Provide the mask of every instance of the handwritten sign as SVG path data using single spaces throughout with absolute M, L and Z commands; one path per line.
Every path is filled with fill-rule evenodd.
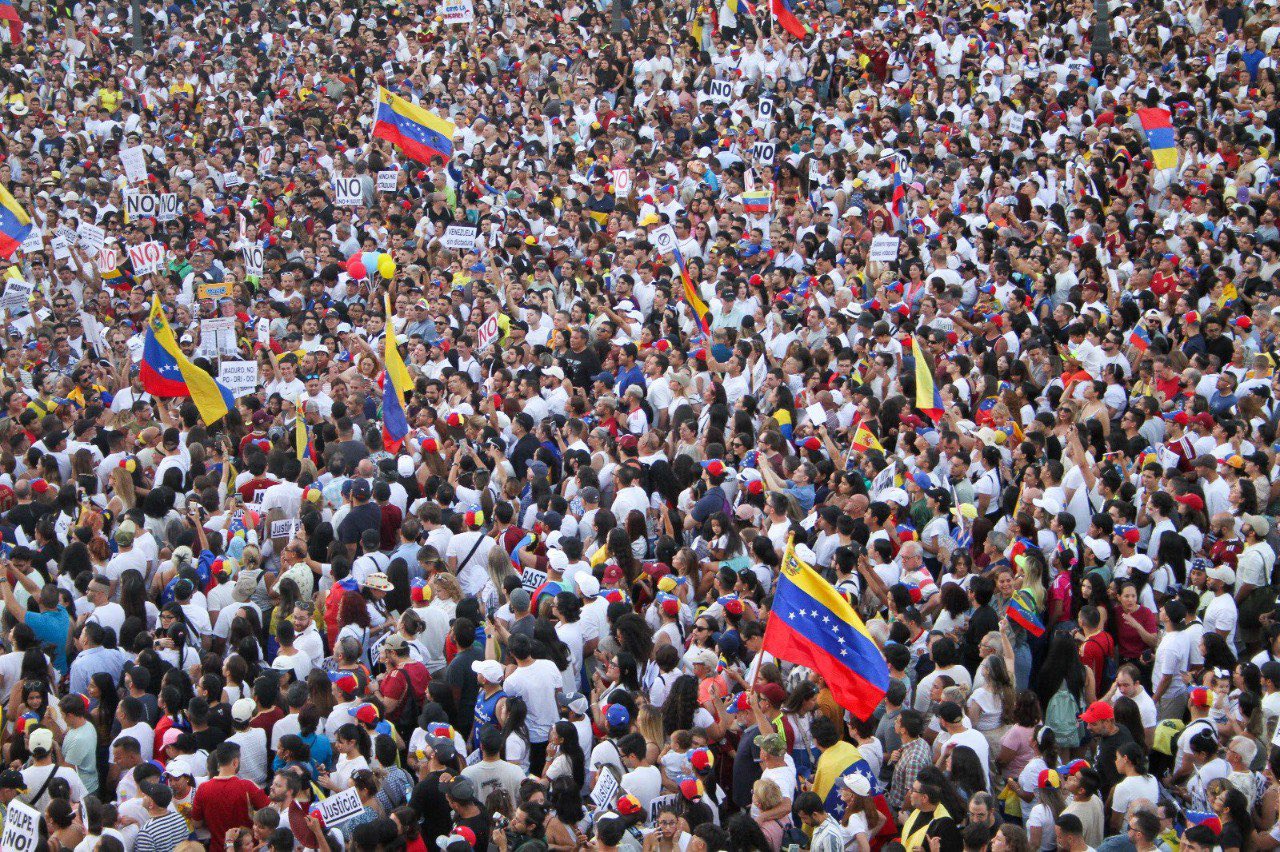
M 258 383 L 258 372 L 259 366 L 256 361 L 224 360 L 219 363 L 218 381 L 226 387 L 234 397 L 238 398 L 254 392 Z
M 126 180 L 130 183 L 146 182 L 147 178 L 147 171 L 144 152 L 141 145 L 120 150 L 120 158 L 125 174 Z
M 100 251 L 105 243 L 106 234 L 102 228 L 87 222 L 82 222 L 75 231 L 79 242 L 90 254 L 95 254 Z
M 446 0 L 441 7 L 441 16 L 445 24 L 466 24 L 475 20 L 475 16 L 473 0 Z
M 341 206 L 351 207 L 360 206 L 363 202 L 363 194 L 358 177 L 339 177 L 334 179 L 336 205 Z
M 395 192 L 397 188 L 398 171 L 394 170 L 386 170 L 377 172 L 376 185 L 377 191 L 388 192 Z
M 133 266 L 134 275 L 143 275 L 159 271 L 162 267 L 166 256 L 165 245 L 157 241 L 150 241 L 126 247 Z
M 889 235 L 880 235 L 873 238 L 869 254 L 869 260 L 879 262 L 890 263 L 896 261 L 900 242 L 900 238 Z
M 441 240 L 442 244 L 447 248 L 464 251 L 473 249 L 478 232 L 478 227 L 470 225 L 447 225 Z

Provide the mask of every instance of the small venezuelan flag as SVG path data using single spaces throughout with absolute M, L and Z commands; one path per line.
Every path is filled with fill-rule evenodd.
M 1170 112 L 1162 108 L 1144 108 L 1135 111 L 1152 151 L 1155 167 L 1162 170 L 1176 167 L 1178 160 L 1175 135 Z
M 1131 333 L 1128 340 L 1129 344 L 1141 352 L 1146 352 L 1150 346 L 1151 342 L 1150 336 L 1142 326 L 1137 326 Z
M 887 662 L 856 611 L 837 590 L 797 556 L 793 540 L 788 542 L 762 648 L 780 659 L 807 666 L 822 673 L 836 701 L 860 719 L 869 719 L 885 695 L 890 680 Z
M 752 214 L 767 214 L 770 212 L 771 196 L 771 192 L 767 189 L 744 192 L 742 197 L 744 212 Z
M 435 159 L 447 161 L 451 159 L 456 125 L 415 104 L 390 92 L 383 88 L 379 88 L 377 108 L 373 129 L 373 137 L 392 142 L 411 158 L 422 163 L 429 163 Z
M 701 297 L 690 278 L 684 258 L 679 249 L 675 247 L 674 255 L 680 274 L 685 299 L 697 320 L 703 334 L 710 334 L 710 309 Z
M 1034 599 L 1030 591 L 1023 589 L 1015 592 L 1007 607 L 1005 614 L 1010 620 L 1026 629 L 1029 634 L 1035 637 L 1042 636 L 1045 632 L 1045 627 L 1038 614 Z
M 4 185 L 0 183 L 0 258 L 9 258 L 27 237 L 32 229 L 32 221 Z

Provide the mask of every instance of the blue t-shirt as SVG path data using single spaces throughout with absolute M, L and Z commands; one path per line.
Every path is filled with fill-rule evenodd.
M 65 606 L 59 605 L 55 610 L 41 613 L 30 612 L 26 613 L 26 621 L 41 642 L 55 646 L 53 662 L 58 672 L 64 675 L 68 673 L 68 666 L 65 648 L 69 633 L 70 618 Z

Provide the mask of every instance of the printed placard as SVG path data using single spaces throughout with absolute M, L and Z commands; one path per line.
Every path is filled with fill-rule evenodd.
M 1023 133 L 1025 122 L 1025 114 L 1016 112 L 1011 112 L 1009 118 L 1009 122 L 1008 129 L 1011 134 L 1015 135 L 1019 135 Z
M 28 235 L 20 245 L 21 251 L 25 254 L 32 254 L 40 252 L 43 248 L 43 238 L 41 229 L 33 226 Z
M 668 224 L 656 228 L 650 231 L 648 237 L 649 241 L 658 252 L 664 255 L 673 255 L 678 243 L 678 239 L 672 226 Z
M 231 284 L 225 283 L 201 283 L 197 284 L 197 298 L 200 300 L 217 300 L 229 296 L 231 292 Z
M 869 254 L 870 261 L 890 263 L 897 260 L 900 238 L 889 235 L 880 235 L 873 238 Z
M 632 182 L 630 170 L 626 168 L 618 169 L 611 171 L 615 197 L 620 199 L 629 197 L 631 193 Z
M 231 189 L 239 186 L 243 184 L 243 180 L 237 171 L 234 170 L 223 173 L 223 183 L 224 189 Z
M 100 251 L 105 243 L 106 234 L 102 228 L 87 222 L 82 222 L 76 230 L 78 242 L 91 254 L 95 254 Z
M 258 383 L 259 364 L 255 361 L 224 360 L 219 363 L 218 381 L 226 387 L 237 398 L 253 393 Z
M 218 355 L 229 355 L 233 356 L 238 354 L 238 348 L 235 337 L 235 317 L 218 317 L 201 320 L 201 343 L 202 349 L 214 352 Z
M 679 794 L 666 794 L 668 795 L 658 796 L 652 800 L 649 807 L 649 823 L 655 823 L 659 815 L 665 808 L 676 806 L 679 802 Z
M 273 145 L 265 145 L 259 150 L 258 159 L 258 166 L 260 170 L 269 166 L 274 159 L 275 153 L 275 149 Z
M 493 314 L 482 323 L 477 332 L 477 349 L 483 352 L 499 338 L 500 331 L 497 314 Z
M 376 185 L 377 191 L 388 192 L 395 192 L 397 189 L 398 171 L 394 170 L 386 170 L 377 172 Z
M 764 166 L 771 166 L 774 162 L 776 154 L 776 144 L 772 142 L 758 142 L 753 145 L 752 151 L 754 159 Z
M 150 241 L 135 245 L 131 245 L 127 247 L 135 276 L 153 273 L 160 270 L 166 258 L 166 250 L 165 245 L 157 241 Z
M 0 298 L 0 308 L 12 314 L 29 309 L 30 297 L 34 290 L 34 285 L 19 279 L 9 278 L 6 283 L 3 294 Z
M 71 257 L 70 243 L 64 235 L 58 234 L 53 237 L 50 242 L 50 246 L 55 260 L 64 260 Z
M 590 797 L 597 809 L 611 807 L 617 798 L 617 794 L 620 785 L 614 774 L 606 769 L 602 769 L 598 774 L 596 783 L 592 790 Z
M 332 828 L 351 819 L 363 811 L 364 807 L 355 788 L 349 788 L 311 806 L 313 810 L 319 810 L 326 829 Z
M 470 225 L 447 225 L 440 242 L 447 248 L 464 251 L 473 249 L 478 232 L 478 227 Z
M 274 521 L 270 525 L 270 538 L 278 538 L 291 539 L 296 533 L 301 526 L 301 519 L 283 519 Z
M 363 204 L 363 194 L 358 177 L 339 177 L 334 179 L 335 199 L 337 206 L 354 207 Z
M 245 262 L 247 275 L 261 276 L 263 270 L 263 247 L 259 244 L 255 244 L 243 247 L 242 252 Z
M 144 152 L 141 146 L 130 147 L 120 150 L 120 158 L 127 182 L 132 183 L 146 182 L 147 178 L 147 171 Z
M 3 835 L 0 835 L 0 848 L 7 852 L 34 852 L 38 843 L 40 813 L 16 798 L 9 803 L 6 810 Z
M 176 193 L 164 193 L 159 196 L 159 204 L 156 217 L 159 222 L 166 222 L 176 220 L 181 214 L 181 203 L 179 197 Z
M 125 213 L 129 220 L 133 221 L 142 218 L 158 218 L 159 206 L 159 197 L 153 194 L 144 194 L 136 192 L 125 192 Z
M 711 99 L 718 102 L 729 102 L 732 98 L 732 83 L 727 80 L 711 80 L 708 93 Z
M 776 113 L 776 102 L 771 98 L 761 98 L 758 104 L 757 111 L 757 120 L 763 126 L 767 127 L 769 123 L 773 121 Z
M 466 24 L 475 21 L 475 16 L 473 0 L 447 0 L 441 7 L 441 16 L 444 23 L 449 24 Z
M 547 579 L 547 573 L 533 569 L 526 566 L 521 573 L 521 585 L 527 590 L 532 592 L 541 586 Z

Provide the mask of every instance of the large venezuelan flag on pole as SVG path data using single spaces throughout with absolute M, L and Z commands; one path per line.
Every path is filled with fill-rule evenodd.
M 180 349 L 166 318 L 158 297 L 153 295 L 153 303 L 148 322 L 140 368 L 140 377 L 147 392 L 162 398 L 191 397 L 206 424 L 213 424 L 226 415 L 234 405 L 234 398 L 231 392 L 214 378 L 187 359 Z
M 0 184 L 0 258 L 9 258 L 27 237 L 32 229 L 32 220 L 4 185 Z
M 1135 111 L 1152 151 L 1154 164 L 1157 169 L 1176 168 L 1178 160 L 1175 135 L 1170 112 L 1162 108 L 1142 108 Z
M 812 668 L 822 674 L 838 703 L 860 719 L 869 718 L 885 695 L 889 681 L 887 662 L 857 613 L 841 594 L 795 554 L 794 541 L 788 541 L 763 643 L 763 649 L 781 659 Z
M 916 407 L 936 422 L 941 421 L 944 411 L 941 396 L 936 386 L 933 375 L 919 345 L 918 338 L 913 334 L 912 339 L 912 353 L 915 369 Z
M 398 452 L 409 429 L 404 399 L 404 395 L 412 389 L 412 380 L 398 350 L 389 295 L 384 297 L 386 314 L 384 363 L 385 371 L 383 386 L 383 436 L 385 449 L 390 452 Z
M 450 160 L 453 149 L 453 137 L 456 130 L 456 125 L 415 104 L 380 87 L 373 129 L 373 137 L 392 142 L 411 158 L 423 163 L 430 163 L 433 159 Z

